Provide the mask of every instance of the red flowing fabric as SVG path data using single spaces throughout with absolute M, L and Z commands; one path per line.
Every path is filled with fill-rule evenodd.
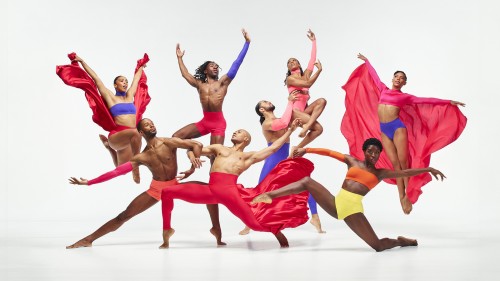
M 106 131 L 109 132 L 119 130 L 121 126 L 115 124 L 114 120 L 110 113 L 108 108 L 98 91 L 97 87 L 91 77 L 80 66 L 77 61 L 73 61 L 76 56 L 75 52 L 67 55 L 72 62 L 72 63 L 68 65 L 56 66 L 56 74 L 62 79 L 64 83 L 70 86 L 81 89 L 85 92 L 85 96 L 92 111 L 92 120 Z M 143 71 L 139 81 L 137 90 L 134 99 L 134 104 L 136 108 L 136 123 L 140 121 L 145 110 L 151 99 L 148 93 L 147 78 L 145 72 Z M 137 72 L 138 68 L 146 64 L 149 60 L 148 54 L 144 54 L 143 58 L 138 60 L 136 68 L 134 73 Z
M 431 154 L 446 146 L 456 140 L 465 128 L 467 120 L 458 107 L 450 104 L 444 105 L 412 104 L 401 107 L 399 117 L 406 126 L 408 134 L 408 147 L 409 151 L 408 160 L 409 168 L 420 168 L 429 167 Z M 363 142 L 370 137 L 381 138 L 380 124 L 378 118 L 377 109 L 380 93 L 369 73 L 366 64 L 362 64 L 354 70 L 347 82 L 342 88 L 346 91 L 345 103 L 346 109 L 341 125 L 341 131 L 348 142 L 350 154 L 359 159 L 364 159 L 362 148 Z M 409 199 L 412 203 L 416 202 L 422 192 L 421 188 L 432 179 L 428 172 L 417 176 L 410 177 L 406 192 Z M 377 168 L 393 169 L 392 164 L 386 154 L 383 151 L 377 164 Z M 395 179 L 384 180 L 391 184 L 397 184 Z
M 265 204 L 261 203 L 252 205 L 250 203 L 253 198 L 258 195 L 267 192 L 278 189 L 303 178 L 310 175 L 314 169 L 313 163 L 307 159 L 303 158 L 296 158 L 292 159 L 286 159 L 277 164 L 262 181 L 254 188 L 245 188 L 238 184 L 238 190 L 243 200 L 249 204 L 258 222 L 272 233 L 276 233 L 285 228 L 293 228 L 301 225 L 308 221 L 308 209 L 307 205 L 308 197 L 308 192 L 286 196 L 274 199 L 271 204 Z

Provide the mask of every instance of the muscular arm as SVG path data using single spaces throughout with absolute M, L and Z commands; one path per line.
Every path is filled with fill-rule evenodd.
M 261 161 L 265 159 L 274 153 L 281 148 L 281 146 L 285 143 L 292 133 L 296 128 L 299 123 L 299 119 L 295 119 L 297 120 L 294 120 L 291 127 L 289 127 L 287 131 L 279 138 L 275 141 L 269 146 L 262 150 L 253 153 L 245 162 L 246 166 L 248 167 L 253 164 Z
M 222 85 L 225 85 L 230 83 L 235 77 L 239 68 L 245 57 L 249 47 L 250 42 L 250 38 L 249 38 L 247 33 L 243 28 L 242 32 L 244 36 L 245 40 L 245 41 L 244 45 L 237 58 L 233 63 L 227 74 L 220 79 Z
M 181 72 L 182 77 L 192 86 L 196 88 L 198 87 L 198 83 L 195 77 L 189 73 L 183 61 L 183 56 L 185 52 L 180 50 L 180 46 L 178 43 L 176 46 L 176 53 L 177 55 L 179 68 Z

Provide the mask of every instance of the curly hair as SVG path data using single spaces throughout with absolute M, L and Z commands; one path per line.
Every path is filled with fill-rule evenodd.
M 206 61 L 206 62 L 199 66 L 195 71 L 194 78 L 203 82 L 204 83 L 208 82 L 207 81 L 207 77 L 205 73 L 204 73 L 210 63 L 216 63 L 213 61 Z
M 365 140 L 362 147 L 362 150 L 365 151 L 367 150 L 368 146 L 373 145 L 379 148 L 381 153 L 383 149 L 382 143 L 376 138 L 369 138 Z

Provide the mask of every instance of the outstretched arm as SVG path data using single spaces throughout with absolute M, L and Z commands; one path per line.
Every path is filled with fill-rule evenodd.
M 222 85 L 223 84 L 229 84 L 235 77 L 239 68 L 245 57 L 249 47 L 250 41 L 251 41 L 249 36 L 245 29 L 242 29 L 242 33 L 245 39 L 245 42 L 243 47 L 237 58 L 233 63 L 227 74 L 220 79 Z
M 458 101 L 448 100 L 435 98 L 431 98 L 417 97 L 412 95 L 408 95 L 412 98 L 410 98 L 410 102 L 414 104 L 426 104 L 439 105 L 443 105 L 450 104 L 456 106 L 460 106 L 464 107 L 465 105 L 466 104 Z
M 381 82 L 381 81 L 377 73 L 369 61 L 365 56 L 360 53 L 357 56 L 357 57 L 365 62 L 368 69 L 368 71 L 372 79 L 380 92 L 387 88 L 385 84 Z
M 344 154 L 331 150 L 323 148 L 297 148 L 293 153 L 293 157 L 300 157 L 306 154 L 307 153 L 311 153 L 320 155 L 327 156 L 334 158 L 337 160 L 345 163 L 346 161 L 346 157 Z
M 191 163 L 194 167 L 195 168 L 200 168 L 202 164 L 200 159 L 201 153 L 203 146 L 200 142 L 194 140 L 188 139 L 182 139 L 175 137 L 173 137 L 168 140 L 174 147 L 179 148 L 187 149 L 188 151 L 188 159 L 189 157 Z
M 180 44 L 177 44 L 176 47 L 176 53 L 178 61 L 179 68 L 181 72 L 182 76 L 191 86 L 196 87 L 198 86 L 197 81 L 195 77 L 189 73 L 183 61 L 183 56 L 185 52 L 186 51 L 181 51 L 180 46 Z
M 141 66 L 140 66 L 136 72 L 135 74 L 131 85 L 127 91 L 127 97 L 134 97 L 137 91 L 138 85 L 139 85 L 139 81 L 146 66 L 145 64 Z
M 442 180 L 447 177 L 444 174 L 438 170 L 431 167 L 426 168 L 408 169 L 396 171 L 384 169 L 382 170 L 378 170 L 380 171 L 378 175 L 379 179 L 393 178 L 408 177 L 414 176 L 425 173 L 430 172 L 437 180 L 441 179 Z
M 311 55 L 306 71 L 304 72 L 305 76 L 309 78 L 314 68 L 314 67 L 316 60 L 316 55 L 317 51 L 316 40 L 315 34 L 309 29 L 307 34 L 308 38 L 312 41 L 312 46 Z
M 107 89 L 102 81 L 98 76 L 90 67 L 86 62 L 77 55 L 75 53 L 75 57 L 72 60 L 80 63 L 85 71 L 86 71 L 93 80 L 95 83 L 102 97 L 109 103 L 114 95 L 114 94 L 111 90 Z
M 96 178 L 89 180 L 87 180 L 83 178 L 78 179 L 74 177 L 70 177 L 69 181 L 71 184 L 80 185 L 91 185 L 96 184 L 107 181 L 121 175 L 123 175 L 131 171 L 135 168 L 138 167 L 138 163 L 130 161 L 132 162 L 127 162 L 117 167 L 113 170 L 106 173 Z
M 303 80 L 298 77 L 292 76 L 293 75 L 288 76 L 286 82 L 288 87 L 292 86 L 297 87 L 306 88 L 310 88 L 315 82 L 319 76 L 319 75 L 322 71 L 322 65 L 320 61 L 319 60 L 314 64 L 317 68 L 317 71 L 308 79 L 307 80 Z
M 262 150 L 253 153 L 245 162 L 246 166 L 248 167 L 253 164 L 261 161 L 265 159 L 274 153 L 281 148 L 281 147 L 286 141 L 297 127 L 301 124 L 299 119 L 295 119 L 292 123 L 291 125 L 286 132 L 271 145 Z

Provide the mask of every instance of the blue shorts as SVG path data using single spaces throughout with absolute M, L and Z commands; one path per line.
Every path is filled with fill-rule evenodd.
M 403 122 L 398 118 L 397 118 L 392 121 L 385 123 L 380 123 L 380 128 L 383 134 L 384 133 L 389 139 L 393 140 L 395 132 L 398 128 L 406 128 Z

